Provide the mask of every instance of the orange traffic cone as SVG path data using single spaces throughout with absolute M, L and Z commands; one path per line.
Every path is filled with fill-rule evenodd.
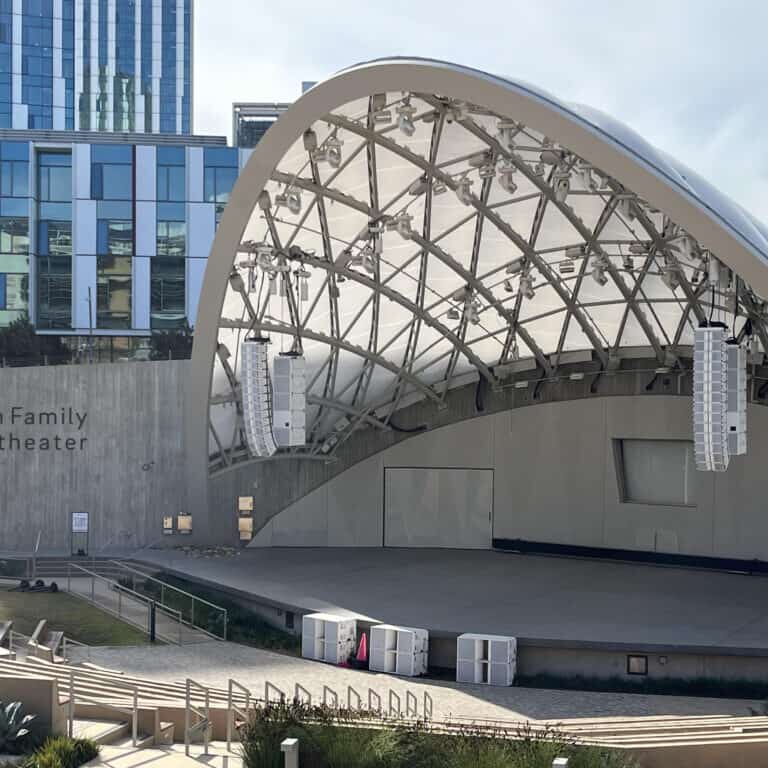
M 367 637 L 365 633 L 363 633 L 360 640 L 358 651 L 357 650 L 356 660 L 361 663 L 367 663 L 368 659 L 367 644 Z

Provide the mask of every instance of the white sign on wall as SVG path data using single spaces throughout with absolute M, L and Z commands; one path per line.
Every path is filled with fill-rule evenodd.
M 88 533 L 89 529 L 89 513 L 85 512 L 76 512 L 72 514 L 72 533 Z

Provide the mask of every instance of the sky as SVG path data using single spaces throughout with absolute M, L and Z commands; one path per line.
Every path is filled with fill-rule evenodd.
M 602 110 L 631 126 L 650 142 L 690 166 L 762 220 L 768 223 L 768 4 L 762 0 L 666 0 L 534 0 L 530 2 L 487 0 L 483 3 L 428 0 L 374 2 L 282 0 L 195 0 L 195 133 L 231 135 L 231 104 L 236 101 L 292 101 L 299 97 L 302 80 L 321 80 L 354 63 L 394 55 L 410 55 L 447 60 L 532 83 L 565 100 L 581 102 Z

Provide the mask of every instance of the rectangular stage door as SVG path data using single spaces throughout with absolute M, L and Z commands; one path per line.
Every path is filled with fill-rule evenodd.
M 391 547 L 410 547 L 476 549 L 491 549 L 492 538 L 493 469 L 438 468 L 385 468 L 384 529 L 384 545 Z

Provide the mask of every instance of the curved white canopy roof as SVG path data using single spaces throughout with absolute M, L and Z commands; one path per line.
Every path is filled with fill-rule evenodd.
M 740 328 L 748 317 L 766 347 L 761 295 L 768 295 L 768 229 L 701 178 L 649 144 L 627 127 L 594 109 L 564 103 L 529 85 L 440 62 L 398 59 L 360 64 L 314 87 L 277 122 L 253 153 L 225 212 L 206 273 L 194 351 L 196 406 L 203 413 L 210 394 L 210 423 L 197 422 L 197 437 L 209 447 L 215 469 L 249 459 L 242 434 L 239 400 L 239 344 L 251 331 L 271 336 L 274 354 L 300 346 L 308 362 L 309 444 L 299 452 L 327 455 L 358 427 L 384 425 L 391 414 L 415 396 L 439 403 L 459 376 L 476 375 L 499 387 L 516 368 L 537 367 L 543 376 L 555 376 L 566 352 L 605 368 L 615 364 L 627 347 L 642 348 L 661 365 L 684 367 L 693 326 L 711 316 Z

